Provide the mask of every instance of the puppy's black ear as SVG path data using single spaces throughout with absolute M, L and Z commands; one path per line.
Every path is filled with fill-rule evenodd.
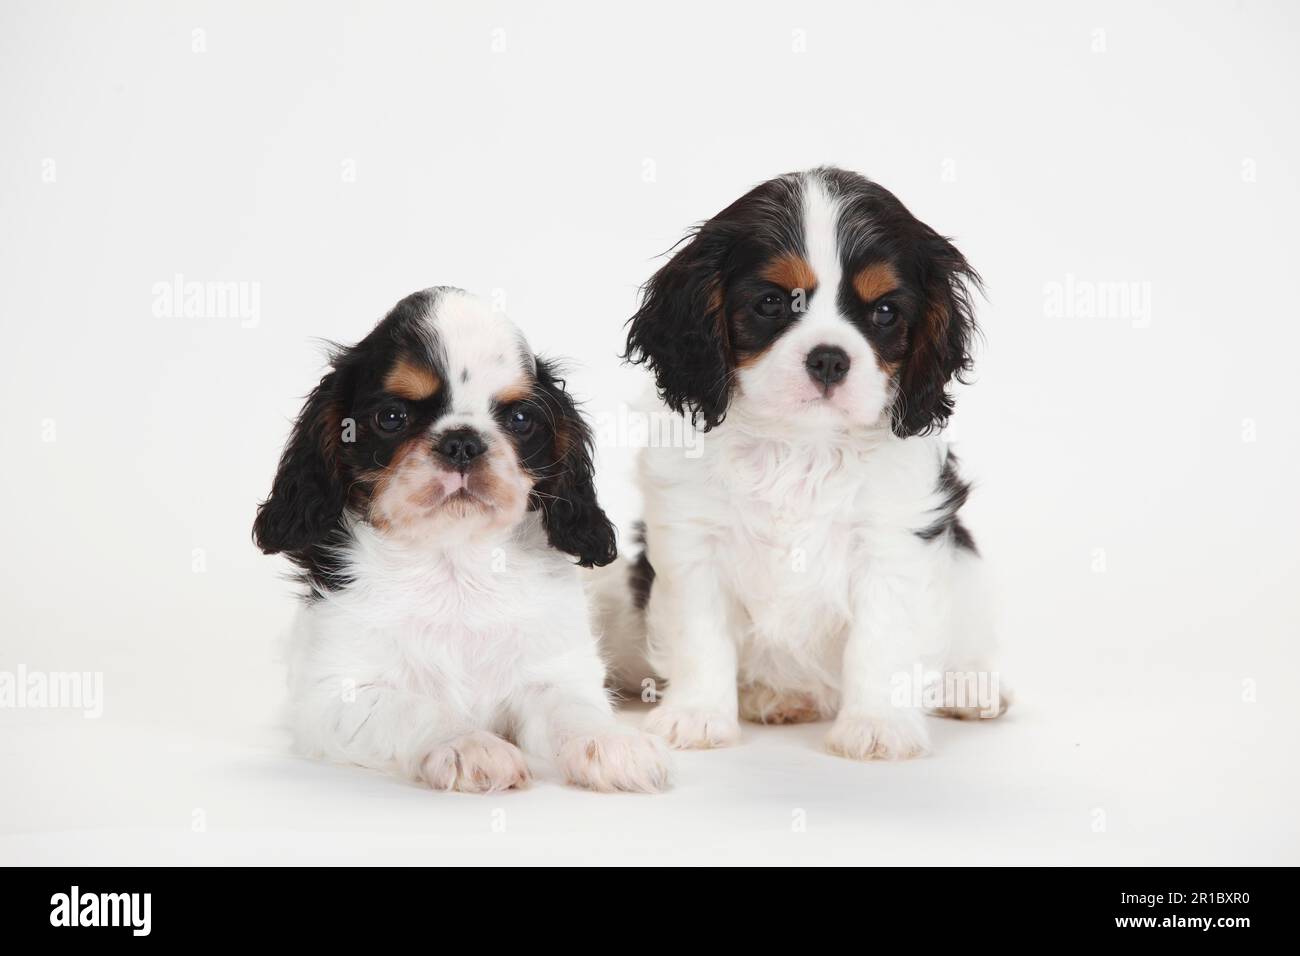
M 897 396 L 892 409 L 892 428 L 901 437 L 922 434 L 944 426 L 953 410 L 953 400 L 946 387 L 955 376 L 960 382 L 972 366 L 971 348 L 978 331 L 973 315 L 971 293 L 982 289 L 980 277 L 949 240 L 922 225 L 922 270 L 926 301 L 923 314 L 911 332 L 907 354 L 899 371 Z
M 253 529 L 254 540 L 264 553 L 296 553 L 322 541 L 336 526 L 345 504 L 346 488 L 341 471 L 340 446 L 342 435 L 341 373 L 337 368 L 326 375 L 308 397 L 283 452 L 269 497 L 259 506 Z
M 592 448 L 593 440 L 590 428 L 581 416 L 552 363 L 537 359 L 537 393 L 551 430 L 552 451 L 544 467 L 537 469 L 538 480 L 534 488 L 534 504 L 541 511 L 549 542 L 552 547 L 574 556 L 582 567 L 606 566 L 618 557 L 615 530 L 597 501 L 593 477 Z
M 643 286 L 641 306 L 630 320 L 625 358 L 635 364 L 647 363 L 653 373 L 661 399 L 675 411 L 689 413 L 693 423 L 702 418 L 706 431 L 723 421 L 729 401 L 734 361 L 724 307 L 721 270 L 730 242 L 725 230 L 716 228 L 716 221 L 705 224 L 687 239 L 686 244 Z

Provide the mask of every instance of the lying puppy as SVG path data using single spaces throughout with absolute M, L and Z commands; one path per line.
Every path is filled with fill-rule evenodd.
M 992 638 L 976 546 L 958 516 L 968 490 L 945 443 L 929 433 L 945 423 L 954 406 L 945 386 L 969 367 L 974 324 L 968 291 L 979 279 L 953 244 L 916 219 L 890 192 L 856 174 L 824 167 L 764 183 L 700 226 L 648 284 L 628 333 L 628 357 L 652 368 L 661 400 L 705 430 L 691 456 L 666 447 L 646 449 L 640 466 L 645 502 L 645 554 L 635 566 L 605 572 L 596 587 L 604 629 L 624 683 L 647 671 L 668 679 L 666 699 L 649 714 L 647 727 L 679 747 L 715 747 L 738 739 L 737 717 L 776 723 L 835 717 L 826 746 L 852 758 L 905 758 L 928 750 L 922 706 L 947 716 L 995 715 L 1003 710 L 988 656 Z M 648 664 L 636 663 L 637 649 L 648 651 Z
M 569 783 L 598 790 L 658 791 L 668 783 L 669 766 L 662 740 L 617 726 L 603 688 L 604 674 L 572 556 L 585 567 L 609 563 L 616 555 L 613 529 L 595 498 L 588 429 L 549 362 L 537 359 L 512 323 L 458 289 L 434 288 L 405 297 L 358 346 L 337 352 L 330 371 L 310 395 L 283 454 L 270 496 L 259 508 L 253 534 L 264 553 L 285 553 L 300 568 L 309 593 L 296 625 L 291 671 L 291 724 L 300 751 L 421 780 L 435 789 L 486 792 L 524 786 L 530 779 L 524 753 L 555 761 Z

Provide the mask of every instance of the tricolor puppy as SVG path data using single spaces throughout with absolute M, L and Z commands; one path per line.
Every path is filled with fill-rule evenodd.
M 604 674 L 575 565 L 604 565 L 616 557 L 614 533 L 593 491 L 589 431 L 550 363 L 535 357 L 517 328 L 459 289 L 435 288 L 407 296 L 357 346 L 341 350 L 302 410 L 254 526 L 255 541 L 267 553 L 285 553 L 300 569 L 309 590 L 295 628 L 291 678 L 291 728 L 301 752 L 419 779 L 435 789 L 486 792 L 522 786 L 530 780 L 525 755 L 557 763 L 566 781 L 597 790 L 657 791 L 667 785 L 669 768 L 662 740 L 617 726 L 603 688 Z
M 652 368 L 662 402 L 699 423 L 702 454 L 664 447 L 645 450 L 641 462 L 647 542 L 639 563 L 603 572 L 596 591 L 619 677 L 627 684 L 648 673 L 667 679 L 666 698 L 649 714 L 647 726 L 679 747 L 720 747 L 738 739 L 738 717 L 772 723 L 835 718 L 826 743 L 832 752 L 855 758 L 904 758 L 928 750 L 922 703 L 947 716 L 995 715 L 1004 709 L 990 665 L 991 632 L 977 548 L 958 516 L 968 492 L 946 443 L 933 435 L 953 410 L 948 383 L 969 368 L 974 325 L 969 294 L 979 279 L 952 243 L 915 218 L 889 191 L 850 171 L 822 168 L 765 182 L 696 229 L 645 288 L 641 308 L 630 321 L 628 356 Z M 993 687 L 991 700 L 970 692 Z

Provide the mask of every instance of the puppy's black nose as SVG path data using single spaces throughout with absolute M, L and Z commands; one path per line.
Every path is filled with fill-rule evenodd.
M 828 388 L 843 381 L 847 375 L 851 364 L 848 354 L 839 346 L 819 345 L 810 351 L 806 359 L 806 369 L 813 381 Z
M 456 429 L 443 435 L 436 448 L 437 452 L 458 468 L 463 469 L 474 459 L 481 455 L 487 449 L 483 439 L 471 429 Z

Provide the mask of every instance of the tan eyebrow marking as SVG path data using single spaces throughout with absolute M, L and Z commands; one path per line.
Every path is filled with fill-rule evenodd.
M 793 253 L 786 253 L 767 264 L 761 273 L 763 278 L 789 291 L 801 288 L 807 292 L 814 291 L 817 285 L 817 276 L 807 261 L 800 255 Z
M 882 262 L 866 266 L 853 277 L 852 284 L 859 297 L 865 302 L 872 302 L 896 290 L 899 286 L 898 276 L 891 263 Z
M 507 387 L 497 394 L 494 400 L 501 405 L 506 405 L 525 400 L 532 396 L 532 388 L 526 384 L 516 384 Z
M 415 401 L 427 399 L 436 393 L 442 384 L 439 376 L 431 370 L 412 363 L 410 360 L 403 358 L 390 370 L 384 381 L 384 386 L 387 391 L 400 397 Z

